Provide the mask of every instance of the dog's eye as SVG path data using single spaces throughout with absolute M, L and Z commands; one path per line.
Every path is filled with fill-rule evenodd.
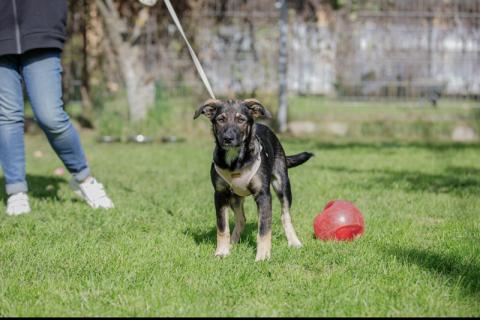
M 219 117 L 216 119 L 217 123 L 224 124 L 226 122 L 226 118 L 224 117 Z
M 243 118 L 237 118 L 237 123 L 242 124 L 243 124 L 247 121 Z

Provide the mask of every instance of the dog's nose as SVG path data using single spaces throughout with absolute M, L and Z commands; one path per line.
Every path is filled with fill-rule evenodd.
M 229 144 L 233 142 L 233 138 L 231 137 L 224 137 L 224 143 Z

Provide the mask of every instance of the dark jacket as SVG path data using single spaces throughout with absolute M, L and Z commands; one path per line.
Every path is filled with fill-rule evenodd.
M 0 0 L 0 55 L 13 54 L 21 54 L 31 49 L 44 48 L 55 48 L 62 49 L 66 38 L 66 28 L 68 5 L 66 0 Z

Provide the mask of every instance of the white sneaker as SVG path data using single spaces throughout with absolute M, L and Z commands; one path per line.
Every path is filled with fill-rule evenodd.
M 107 195 L 102 184 L 96 181 L 96 179 L 92 177 L 88 177 L 84 182 L 78 183 L 74 178 L 70 182 L 70 186 L 73 190 L 78 196 L 86 201 L 91 207 L 95 209 L 99 208 L 106 209 L 114 208 L 113 202 L 111 200 Z
M 15 216 L 23 214 L 28 213 L 31 211 L 29 204 L 28 195 L 25 193 L 21 192 L 12 195 L 8 197 L 7 204 L 7 209 L 6 211 L 7 215 L 11 216 Z

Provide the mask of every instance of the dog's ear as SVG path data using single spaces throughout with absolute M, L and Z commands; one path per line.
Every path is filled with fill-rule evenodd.
M 194 115 L 194 119 L 196 119 L 202 114 L 206 116 L 207 118 L 212 119 L 212 118 L 215 114 L 217 108 L 221 105 L 221 100 L 210 99 L 206 101 L 196 110 L 196 111 Z
M 258 100 L 254 99 L 247 99 L 242 102 L 247 106 L 247 107 L 250 111 L 253 117 L 256 118 L 263 117 L 271 119 L 272 117 L 270 113 Z

